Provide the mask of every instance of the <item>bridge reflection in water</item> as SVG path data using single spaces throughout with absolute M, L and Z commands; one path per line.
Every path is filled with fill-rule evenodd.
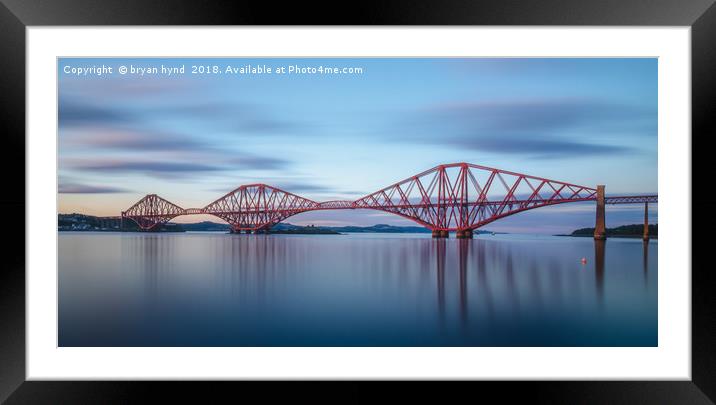
M 474 239 L 433 239 L 428 235 L 383 235 L 287 236 L 202 234 L 61 234 L 60 239 L 60 346 L 144 345 L 223 346 L 563 346 L 656 345 L 656 241 L 624 240 L 595 241 L 590 238 L 524 237 L 504 235 L 478 237 Z
M 484 301 L 486 310 L 492 317 L 494 308 L 492 301 L 485 263 L 485 244 L 482 240 L 474 242 L 463 239 L 457 241 L 458 259 L 459 306 L 459 317 L 464 327 L 468 320 L 468 268 L 472 267 L 470 263 L 471 255 L 477 254 L 481 260 L 477 261 L 475 275 L 477 279 L 478 291 L 476 297 Z M 445 284 L 446 240 L 437 240 L 434 245 L 438 307 L 442 325 L 445 323 Z M 599 303 L 604 300 L 605 269 L 605 258 L 606 240 L 593 240 L 594 248 L 593 265 L 585 268 L 594 273 L 594 290 Z M 519 289 L 515 283 L 515 278 L 512 251 L 503 256 L 504 266 L 503 271 L 496 272 L 495 277 L 504 277 L 507 300 L 514 311 L 519 311 Z M 532 301 L 539 302 L 543 301 L 541 286 L 543 282 L 539 270 L 533 261 L 531 265 L 531 281 L 533 297 Z M 642 269 L 644 277 L 644 284 L 648 285 L 648 249 L 649 241 L 643 241 Z M 551 277 L 552 289 L 562 286 L 562 277 L 560 271 L 552 271 L 545 277 Z

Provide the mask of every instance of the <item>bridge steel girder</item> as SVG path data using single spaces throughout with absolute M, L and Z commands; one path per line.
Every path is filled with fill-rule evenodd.
M 169 221 L 173 218 L 180 215 L 184 215 L 185 211 L 184 209 L 154 194 L 149 194 L 140 200 L 125 211 L 121 212 L 121 219 L 127 218 L 133 221 L 143 230 L 154 230 L 158 225 L 163 224 Z
M 531 209 L 568 202 L 587 201 L 595 199 L 596 190 L 589 187 L 466 163 L 441 165 L 356 200 L 355 204 L 356 208 L 370 208 L 392 213 L 411 219 L 434 231 L 456 231 L 473 230 L 501 218 Z
M 182 215 L 211 214 L 229 223 L 233 232 L 248 231 L 264 231 L 291 216 L 308 211 L 336 209 L 372 209 L 394 214 L 411 220 L 441 235 L 447 235 L 447 231 L 458 231 L 462 235 L 472 235 L 472 231 L 501 218 L 532 209 L 566 203 L 597 200 L 597 189 L 590 187 L 467 163 L 456 163 L 437 166 L 353 201 L 335 201 L 317 202 L 266 184 L 249 184 L 238 187 L 202 208 L 184 209 L 154 194 L 146 196 L 122 213 L 121 217 L 133 220 L 144 230 L 151 230 L 175 217 Z M 604 204 L 616 204 L 656 202 L 658 196 L 619 196 L 604 198 Z
M 624 204 L 647 203 L 658 203 L 658 195 L 646 195 L 644 196 L 617 196 L 605 197 L 605 204 Z
M 241 186 L 202 208 L 203 213 L 216 216 L 224 220 L 231 225 L 233 231 L 252 231 L 265 230 L 291 216 L 311 210 L 318 209 L 320 204 L 316 202 L 265 184 L 252 184 Z

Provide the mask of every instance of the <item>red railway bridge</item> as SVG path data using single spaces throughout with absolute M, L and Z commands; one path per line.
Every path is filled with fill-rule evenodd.
M 594 188 L 467 163 L 455 163 L 437 166 L 353 201 L 335 201 L 317 202 L 266 184 L 250 184 L 240 186 L 202 208 L 183 208 L 154 194 L 149 194 L 121 213 L 121 220 L 128 219 L 133 221 L 143 230 L 152 230 L 178 216 L 208 214 L 221 218 L 229 224 L 233 233 L 265 233 L 274 225 L 292 216 L 309 211 L 345 209 L 372 209 L 391 213 L 411 220 L 431 230 L 434 237 L 448 237 L 448 232 L 455 231 L 458 238 L 472 238 L 474 230 L 501 218 L 536 208 L 574 202 L 596 201 L 595 239 L 605 239 L 605 204 L 645 203 L 644 239 L 648 239 L 648 203 L 658 203 L 657 195 L 605 197 L 603 184 Z

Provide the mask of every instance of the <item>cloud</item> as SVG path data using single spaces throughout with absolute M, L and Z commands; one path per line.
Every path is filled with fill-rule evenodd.
M 507 139 L 503 137 L 476 137 L 463 137 L 447 140 L 453 145 L 464 149 L 497 153 L 518 154 L 540 159 L 563 157 L 561 158 L 619 154 L 633 152 L 632 148 L 621 146 L 577 142 L 548 137 L 534 138 L 518 136 L 513 136 Z
M 634 148 L 623 145 L 623 140 L 630 135 L 656 135 L 656 112 L 651 109 L 589 99 L 573 98 L 544 99 L 482 102 L 447 103 L 431 106 L 411 112 L 399 125 L 411 129 L 402 139 L 410 138 L 419 142 L 444 144 L 454 148 L 520 155 L 531 158 L 549 158 L 621 154 L 636 152 Z
M 204 172 L 242 170 L 282 170 L 291 165 L 291 161 L 278 157 L 257 155 L 226 147 L 222 148 L 205 138 L 193 138 L 173 133 L 130 130 L 93 126 L 66 132 L 61 140 L 61 146 L 64 156 L 75 156 L 61 160 L 61 167 L 68 167 L 79 170 L 125 173 L 143 172 L 152 175 L 159 175 L 166 177 L 174 173 L 183 173 L 187 175 Z M 94 156 L 109 154 L 113 157 L 108 160 L 95 159 Z M 88 159 L 84 156 L 93 156 Z
M 285 168 L 291 162 L 277 158 L 265 158 L 252 155 L 247 155 L 228 159 L 224 156 L 215 156 L 214 159 L 204 158 L 199 163 L 195 157 L 191 162 L 186 159 L 172 159 L 156 156 L 151 159 L 138 159 L 134 158 L 128 159 L 115 158 L 111 159 L 92 159 L 70 158 L 61 160 L 61 167 L 78 171 L 98 172 L 119 174 L 126 173 L 133 173 L 144 174 L 163 178 L 180 176 L 192 176 L 196 174 L 201 174 L 214 172 L 242 170 L 274 170 Z M 205 161 L 213 163 L 203 163 Z
M 298 132 L 304 132 L 309 126 L 305 123 L 301 123 L 281 120 L 257 117 L 246 119 L 238 119 L 236 125 L 237 130 L 246 131 L 249 133 L 272 134 L 294 134 Z
M 350 190 L 344 190 L 342 191 L 336 191 L 339 193 L 345 195 L 357 196 L 361 196 L 361 197 L 371 194 L 364 191 Z
M 267 108 L 244 102 L 218 103 L 210 102 L 196 103 L 184 104 L 165 105 L 148 109 L 143 112 L 148 115 L 163 118 L 183 120 L 187 118 L 199 122 L 207 123 L 211 126 L 229 131 L 240 131 L 244 133 L 259 133 L 263 135 L 277 133 L 293 133 L 308 128 L 307 123 L 292 121 L 278 118 L 269 112 Z
M 184 162 L 141 161 L 137 160 L 133 161 L 88 159 L 74 159 L 65 161 L 68 168 L 100 172 L 112 172 L 121 173 L 134 172 L 148 174 L 171 173 L 184 173 L 207 172 L 223 170 L 224 168 L 220 166 L 207 164 Z
M 452 103 L 429 107 L 422 112 L 427 114 L 429 120 L 451 121 L 455 125 L 465 128 L 491 131 L 529 133 L 546 133 L 582 127 L 587 128 L 619 127 L 633 129 L 638 127 L 643 130 L 642 126 L 648 121 L 656 123 L 657 111 L 646 108 L 582 98 L 558 98 L 554 99 L 514 100 L 505 101 Z
M 98 194 L 121 193 L 129 192 L 128 190 L 116 187 L 100 186 L 84 184 L 74 183 L 63 183 L 61 181 L 58 187 L 58 192 L 61 194 Z
M 332 188 L 321 185 L 314 184 L 310 183 L 294 182 L 280 182 L 274 185 L 273 186 L 292 193 L 305 192 L 335 192 Z
M 87 76 L 80 76 L 59 74 L 59 83 L 62 94 L 85 99 L 100 100 L 106 99 L 108 94 L 123 101 L 134 100 L 138 97 L 146 98 L 151 97 L 176 97 L 181 93 L 186 94 L 197 91 L 197 83 L 188 76 L 163 77 L 159 76 L 150 77 L 134 80 L 126 77 L 98 76 L 91 75 Z M 72 64 L 71 62 L 63 58 L 61 65 Z
M 277 117 L 268 109 L 254 104 L 238 102 L 222 103 L 194 101 L 190 103 L 174 103 L 170 100 L 157 106 L 138 108 L 126 102 L 120 107 L 105 100 L 122 101 L 109 96 L 91 104 L 86 98 L 81 100 L 67 96 L 60 96 L 58 107 L 58 123 L 60 128 L 80 128 L 93 126 L 116 130 L 133 130 L 144 133 L 148 127 L 162 125 L 167 122 L 180 123 L 188 128 L 201 128 L 203 132 L 232 132 L 241 135 L 280 135 L 287 134 L 294 135 L 312 127 L 308 123 L 289 120 Z
M 335 190 L 329 187 L 312 183 L 291 181 L 284 181 L 272 179 L 264 179 L 260 181 L 244 181 L 239 184 L 236 184 L 221 188 L 219 187 L 206 190 L 209 191 L 224 193 L 231 191 L 244 184 L 253 184 L 259 182 L 294 194 L 307 193 L 316 193 L 335 192 Z
M 81 103 L 68 100 L 66 98 L 60 97 L 58 105 L 58 124 L 60 128 L 74 126 L 79 126 L 97 124 L 118 124 L 130 122 L 131 117 L 126 111 L 104 107 L 104 106 Z
M 254 154 L 237 154 L 240 155 L 227 160 L 227 163 L 233 168 L 238 169 L 261 170 L 275 170 L 284 169 L 292 163 L 285 159 L 273 157 L 253 155 Z M 234 153 L 233 155 L 238 155 Z
M 142 132 L 138 131 L 96 126 L 68 132 L 62 140 L 62 144 L 101 149 L 112 149 L 130 151 L 194 151 L 212 149 L 206 144 L 180 135 L 147 131 Z

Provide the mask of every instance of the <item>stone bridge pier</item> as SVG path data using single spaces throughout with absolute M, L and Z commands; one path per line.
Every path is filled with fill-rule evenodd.
M 597 185 L 596 205 L 596 221 L 594 233 L 594 240 L 606 240 L 605 211 L 605 185 Z

